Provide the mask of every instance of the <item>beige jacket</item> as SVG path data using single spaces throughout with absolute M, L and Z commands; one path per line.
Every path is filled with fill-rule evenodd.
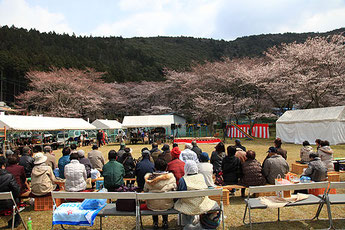
M 216 201 L 212 200 L 207 197 L 198 197 L 194 198 L 184 198 L 180 199 L 175 203 L 174 208 L 184 214 L 189 215 L 199 215 L 207 212 L 211 210 L 216 207 L 217 207 L 217 205 Z M 188 191 L 192 190 L 196 190 L 207 189 L 208 188 L 205 182 L 204 177 L 202 174 L 197 174 L 193 175 L 188 175 L 183 176 L 183 180 L 184 179 L 187 186 Z
M 55 177 L 51 167 L 46 165 L 45 163 L 38 165 L 33 168 L 31 176 L 31 191 L 34 195 L 38 196 L 42 196 L 47 194 L 54 190 L 56 187 L 55 183 L 54 185 Z
M 88 153 L 88 159 L 89 159 L 91 164 L 93 168 L 99 170 L 97 171 L 102 171 L 103 165 L 104 167 L 105 161 L 102 152 L 101 152 L 97 150 L 92 150 L 92 151 Z
M 176 180 L 173 174 L 171 173 L 164 172 L 160 173 L 154 173 L 147 173 L 144 178 L 145 179 L 144 192 L 148 192 L 159 193 L 171 191 L 176 190 L 177 187 Z M 173 207 L 174 205 L 173 199 L 164 199 L 162 200 L 149 200 L 147 201 L 147 205 L 148 209 L 155 211 L 164 211 L 169 209 Z

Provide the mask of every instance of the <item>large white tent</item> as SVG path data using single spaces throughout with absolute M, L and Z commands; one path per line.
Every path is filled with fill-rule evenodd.
M 43 131 L 66 130 L 85 130 L 96 129 L 96 127 L 81 118 L 70 118 L 54 117 L 32 116 L 8 115 L 0 115 L 0 127 L 6 127 L 7 130 L 22 131 Z
M 186 131 L 185 126 L 186 121 L 185 118 L 175 114 L 167 114 L 165 115 L 155 115 L 133 116 L 125 116 L 123 120 L 122 127 L 125 128 L 142 128 L 147 127 L 149 128 L 162 127 L 166 128 L 166 133 L 170 135 L 172 133 L 171 126 L 173 124 L 177 127 L 179 127 L 178 130 L 179 135 L 185 135 Z M 175 129 L 175 132 L 177 132 L 177 129 Z
M 311 144 L 315 144 L 315 139 L 328 140 L 332 144 L 338 144 L 345 143 L 345 106 L 335 106 L 337 107 L 332 107 L 309 109 L 287 111 L 277 120 L 276 125 L 276 136 L 282 139 L 283 143 L 284 142 L 299 144 L 306 140 L 310 142 Z
M 104 129 L 111 130 L 120 129 L 122 128 L 122 124 L 119 122 L 115 120 L 108 120 L 98 119 L 91 123 L 98 129 Z

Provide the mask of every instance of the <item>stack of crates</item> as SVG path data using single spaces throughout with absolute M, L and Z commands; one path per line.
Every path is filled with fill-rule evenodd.
M 230 193 L 228 189 L 223 189 L 223 204 L 225 205 L 229 205 L 230 201 L 229 203 L 229 195 Z M 215 201 L 219 204 L 220 204 L 220 196 L 209 196 L 209 198 Z
M 34 210 L 37 211 L 42 211 L 53 210 L 53 202 L 52 197 L 50 194 L 49 196 L 35 197 L 34 206 Z M 58 207 L 61 203 L 61 199 L 55 199 L 56 204 Z

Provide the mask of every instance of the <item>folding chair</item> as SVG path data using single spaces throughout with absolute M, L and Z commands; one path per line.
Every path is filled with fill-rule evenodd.
M 25 229 L 26 230 L 27 228 L 22 218 L 21 218 L 19 210 L 14 198 L 12 194 L 12 192 L 1 192 L 0 195 L 0 200 L 12 200 L 13 204 L 12 217 L 12 230 L 14 229 L 15 217 L 15 216 L 18 212 L 19 217 L 20 215 L 21 221 Z

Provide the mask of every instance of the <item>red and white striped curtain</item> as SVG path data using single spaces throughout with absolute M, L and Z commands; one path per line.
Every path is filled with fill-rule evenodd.
M 269 138 L 269 125 L 267 124 L 255 124 L 252 129 L 252 136 L 258 138 Z M 227 133 L 228 137 L 237 138 L 243 138 L 246 136 L 233 126 L 228 126 L 227 131 Z M 250 125 L 238 125 L 239 127 L 249 134 L 249 131 Z

